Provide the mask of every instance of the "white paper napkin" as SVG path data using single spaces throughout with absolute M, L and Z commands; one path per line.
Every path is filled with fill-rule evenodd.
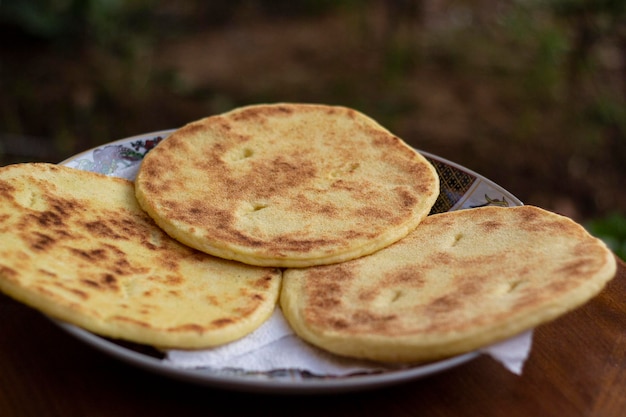
M 186 368 L 236 369 L 254 372 L 264 372 L 281 369 L 296 369 L 318 375 L 345 376 L 351 374 L 365 372 L 375 372 L 383 370 L 400 369 L 403 365 L 389 365 L 361 360 L 339 357 L 312 346 L 303 341 L 293 333 L 278 307 L 270 319 L 254 332 L 240 340 L 215 348 L 197 351 L 170 350 L 166 352 L 165 361 L 175 366 Z M 532 330 L 506 341 L 480 350 L 481 353 L 491 356 L 511 372 L 520 375 L 525 361 L 531 349 L 532 341 Z

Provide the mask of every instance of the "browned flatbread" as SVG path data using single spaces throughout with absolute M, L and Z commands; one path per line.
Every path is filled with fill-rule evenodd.
M 392 362 L 410 362 L 436 359 L 466 352 L 500 341 L 553 319 L 584 303 L 598 293 L 615 274 L 616 264 L 614 256 L 604 243 L 588 234 L 583 227 L 565 217 L 531 206 L 510 208 L 488 207 L 446 213 L 429 216 L 406 238 L 369 256 L 340 264 L 299 269 L 289 269 L 284 272 L 280 304 L 288 321 L 299 336 L 317 346 L 340 355 Z
M 435 169 L 424 157 L 370 118 L 352 109 L 334 106 L 295 104 L 249 106 L 190 123 L 172 134 L 145 157 L 136 179 L 137 198 L 141 205 L 167 233 L 187 245 L 214 255 L 256 265 L 287 267 L 298 267 L 339 262 L 371 253 L 404 237 L 428 214 L 439 193 L 439 180 Z
M 274 310 L 280 289 L 281 271 L 273 268 L 254 267 L 213 257 L 182 245 L 165 234 L 137 204 L 132 182 L 126 180 L 49 164 L 22 164 L 0 168 L 0 290 L 13 297 L 49 315 L 102 335 L 163 347 L 186 349 L 201 348 L 222 344 L 242 337 L 262 324 Z

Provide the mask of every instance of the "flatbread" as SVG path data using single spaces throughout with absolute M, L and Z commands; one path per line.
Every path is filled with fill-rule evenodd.
M 187 245 L 216 256 L 262 266 L 299 267 L 340 262 L 369 254 L 406 236 L 429 212 L 439 194 L 439 180 L 435 169 L 424 157 L 370 118 L 354 110 L 336 106 L 296 104 L 274 104 L 249 106 L 193 122 L 177 130 L 148 154 L 140 166 L 136 182 L 136 195 L 141 205 L 168 234 Z
M 19 164 L 0 168 L 0 290 L 20 301 L 56 318 L 82 327 L 94 333 L 144 344 L 170 348 L 191 349 L 214 346 L 240 338 L 260 326 L 274 311 L 280 289 L 281 271 L 274 268 L 255 267 L 213 257 L 182 245 L 161 231 L 137 204 L 132 181 L 50 164 Z
M 406 238 L 372 255 L 341 264 L 284 271 L 280 303 L 287 320 L 299 336 L 317 346 L 340 355 L 390 362 L 419 362 L 465 353 L 510 337 L 553 319 L 586 302 L 599 292 L 616 271 L 615 258 L 607 247 L 570 219 L 535 207 L 523 206 L 511 208 L 487 207 L 430 215 Z

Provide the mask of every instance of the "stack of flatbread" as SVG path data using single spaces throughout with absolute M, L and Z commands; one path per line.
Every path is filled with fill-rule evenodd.
M 372 119 L 352 109 L 334 106 L 283 103 L 245 107 L 193 122 L 177 130 L 146 156 L 134 182 L 50 164 L 20 164 L 0 168 L 0 290 L 47 314 L 102 335 L 165 348 L 197 349 L 220 345 L 243 337 L 259 327 L 279 305 L 292 328 L 303 339 L 335 354 L 388 362 L 415 362 L 451 356 L 502 340 L 558 317 L 594 297 L 615 274 L 615 260 L 608 248 L 572 220 L 535 207 L 485 207 L 427 216 L 440 193 L 437 172 L 425 158 Z

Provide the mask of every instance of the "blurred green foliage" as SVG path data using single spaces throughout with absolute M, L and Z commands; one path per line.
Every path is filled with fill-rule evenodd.
M 617 256 L 626 261 L 626 216 L 618 213 L 613 213 L 608 216 L 590 221 L 586 225 L 586 227 L 590 233 L 604 241 L 614 252 Z
M 120 42 L 128 35 L 135 32 L 139 25 L 147 20 L 142 18 L 155 2 L 151 0 L 31 0 L 27 1 L 15 0 L 5 0 L 1 2 L 0 13 L 0 19 L 3 23 L 13 25 L 21 29 L 27 34 L 70 46 L 80 42 L 96 42 L 106 47 L 118 47 Z
M 532 135 L 538 133 L 534 126 L 546 105 L 561 104 L 581 107 L 572 109 L 571 120 L 585 120 L 597 128 L 618 129 L 620 141 L 624 136 L 625 116 L 620 109 L 626 98 L 626 87 L 621 92 L 607 91 L 601 81 L 587 83 L 594 75 L 588 70 L 596 64 L 595 46 L 608 39 L 616 43 L 626 43 L 626 2 L 621 0 L 511 0 L 494 3 L 494 18 L 481 18 L 475 8 L 480 4 L 470 0 L 450 0 L 448 7 L 464 17 L 444 31 L 423 27 L 425 1 L 388 1 L 385 8 L 388 15 L 387 32 L 398 32 L 409 14 L 415 20 L 408 23 L 416 28 L 408 37 L 389 36 L 380 63 L 380 72 L 349 78 L 351 83 L 368 83 L 361 78 L 375 75 L 386 83 L 379 86 L 396 94 L 405 78 L 415 67 L 428 60 L 446 65 L 459 73 L 475 70 L 489 72 L 503 80 L 506 76 L 517 84 L 515 100 L 527 103 L 520 113 L 521 135 Z M 0 23 L 55 45 L 59 51 L 81 53 L 86 47 L 98 58 L 92 70 L 101 72 L 102 89 L 114 93 L 120 84 L 130 83 L 130 92 L 141 93 L 141 84 L 123 73 L 139 72 L 145 86 L 145 75 L 167 88 L 177 88 L 177 78 L 166 72 L 154 74 L 142 66 L 149 65 L 143 59 L 158 50 L 159 40 L 185 31 L 189 33 L 214 24 L 224 24 L 249 8 L 272 16 L 312 16 L 340 10 L 363 16 L 363 10 L 374 7 L 379 2 L 347 0 L 277 0 L 269 2 L 250 0 L 213 1 L 183 0 L 171 4 L 157 0 L 3 0 L 0 9 Z M 586 88 L 597 89 L 581 101 L 579 92 Z M 388 103 L 394 100 L 387 97 L 375 98 L 375 102 Z M 354 90 L 338 79 L 338 86 L 344 90 Z M 119 74 L 113 81 L 108 73 Z M 405 103 L 400 108 L 415 108 Z M 595 136 L 582 130 L 584 136 Z M 362 45 L 376 50 L 375 45 Z

